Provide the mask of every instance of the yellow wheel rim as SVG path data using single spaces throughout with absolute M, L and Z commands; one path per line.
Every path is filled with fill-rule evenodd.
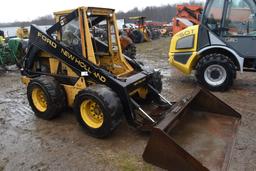
M 80 107 L 80 111 L 83 121 L 90 127 L 96 129 L 101 127 L 103 123 L 104 117 L 103 113 L 99 105 L 100 104 L 98 104 L 92 100 L 84 100 L 81 105 Z
M 34 88 L 32 92 L 32 99 L 33 103 L 37 110 L 41 112 L 45 112 L 47 109 L 47 101 L 44 91 L 40 88 Z

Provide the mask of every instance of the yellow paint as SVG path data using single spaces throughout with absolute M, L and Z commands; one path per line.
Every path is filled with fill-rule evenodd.
M 53 74 L 57 74 L 59 63 L 60 65 L 60 61 L 54 58 L 49 58 L 50 68 L 51 73 Z
M 121 50 L 121 46 L 120 42 L 119 33 L 116 21 L 116 16 L 114 12 L 115 11 L 111 9 L 86 7 L 79 7 L 78 9 L 79 13 L 80 33 L 81 37 L 82 49 L 83 56 L 88 59 L 88 60 L 94 64 L 105 68 L 110 72 L 117 76 L 121 77 L 126 75 L 130 73 L 134 70 L 124 57 Z M 91 15 L 106 15 L 110 17 L 108 22 L 109 30 L 111 24 L 114 25 L 115 29 L 115 35 L 118 48 L 118 51 L 116 52 L 113 51 L 112 47 L 109 47 L 110 54 L 105 56 L 96 57 L 94 52 L 91 35 L 88 23 L 88 19 L 87 14 L 91 12 Z M 72 60 L 74 58 L 74 62 L 75 61 L 88 72 L 90 73 L 90 68 L 83 63 L 75 59 L 75 58 L 63 50 L 61 52 L 68 58 Z M 74 10 L 67 10 L 63 11 L 57 12 L 54 13 L 56 21 L 59 21 L 60 17 L 69 14 L 69 13 Z M 98 73 L 92 73 L 99 78 L 100 78 L 102 82 L 106 82 L 106 78 L 104 78 Z M 111 42 L 111 36 L 109 31 L 109 44 L 113 44 Z M 83 13 L 86 15 L 82 16 L 82 14 Z M 85 34 L 87 36 L 84 36 L 84 32 Z
M 146 99 L 146 97 L 148 93 L 148 88 L 140 88 L 139 90 L 138 88 L 138 93 L 141 98 Z
M 38 55 L 41 57 L 45 57 L 48 58 L 52 57 L 52 55 L 44 51 L 40 51 Z
M 86 16 L 87 11 L 85 9 L 84 11 L 85 15 L 83 23 L 84 21 L 85 25 L 84 23 L 85 28 L 84 29 L 85 33 L 86 37 L 85 35 L 85 40 L 81 40 L 86 42 L 86 45 L 84 49 L 88 50 L 87 51 L 87 55 L 89 56 L 84 55 L 88 58 L 88 60 L 91 62 L 96 65 L 99 65 L 99 61 L 97 61 L 97 60 L 94 53 L 94 49 L 93 47 L 91 35 L 88 23 L 88 18 Z M 85 54 L 85 51 L 84 52 Z
M 66 65 L 67 64 L 62 63 L 62 68 L 66 70 L 67 70 L 67 75 L 71 77 L 78 77 L 78 76 L 71 68 Z
M 54 16 L 62 16 L 64 14 L 68 14 L 75 10 L 76 9 L 71 9 L 67 10 L 64 10 L 56 12 L 54 12 Z
M 26 77 L 27 76 L 22 76 L 21 79 L 22 83 L 26 85 L 27 87 L 30 81 L 30 78 Z
M 0 36 L 0 44 L 4 44 L 5 40 L 3 36 Z
M 148 93 L 148 89 L 145 87 L 141 87 L 143 88 L 139 88 L 129 93 L 130 96 L 135 95 L 137 92 L 139 96 L 140 97 L 142 98 L 145 99 Z
M 114 55 L 114 58 L 117 59 L 124 65 L 125 71 L 123 74 L 127 74 L 134 71 L 134 69 L 132 67 L 127 61 L 123 55 L 121 49 L 121 45 L 119 36 L 119 32 L 116 20 L 116 16 L 117 15 L 113 14 L 113 19 L 115 30 L 115 32 L 117 40 L 118 50 L 119 48 L 118 54 Z
M 86 88 L 87 87 L 85 81 L 86 80 L 82 77 L 80 77 L 76 84 L 74 86 L 70 85 L 63 85 L 65 90 L 68 103 L 68 106 L 71 107 L 73 106 L 74 100 L 79 91 L 80 91 Z
M 29 36 L 29 30 L 27 28 L 21 27 L 17 29 L 16 32 L 16 36 L 21 39 L 27 39 Z
M 174 66 L 184 73 L 186 74 L 190 74 L 193 69 L 194 65 L 198 58 L 197 51 L 198 37 L 199 27 L 197 24 L 196 26 L 192 26 L 185 29 L 181 31 L 174 35 L 171 41 L 169 56 L 169 60 L 170 64 Z M 192 36 L 190 35 L 194 35 L 194 46 L 190 49 L 181 49 L 177 50 L 176 47 L 177 42 L 181 39 L 188 36 Z M 183 64 L 179 62 L 174 60 L 174 55 L 177 53 L 185 53 L 187 52 L 191 52 L 192 54 L 187 63 L 185 64 Z
M 92 13 L 92 15 L 108 15 L 113 13 L 115 11 L 112 9 L 102 8 L 88 7 L 88 11 Z
M 80 28 L 82 48 L 83 52 L 83 56 L 89 61 L 98 66 L 105 69 L 115 75 L 119 77 L 126 77 L 130 75 L 134 70 L 124 57 L 121 50 L 121 46 L 118 29 L 116 21 L 116 16 L 113 9 L 92 8 L 80 7 L 78 9 Z M 114 25 L 115 31 L 115 35 L 118 48 L 118 51 L 113 51 L 112 47 L 109 49 L 111 54 L 97 58 L 96 58 L 93 47 L 92 43 L 90 30 L 89 28 L 87 15 L 88 11 L 93 13 L 91 14 L 106 15 L 106 13 L 109 18 L 109 24 Z M 75 97 L 78 93 L 80 91 L 96 83 L 89 83 L 89 79 L 85 81 L 86 78 L 81 77 L 74 72 L 73 69 L 68 66 L 55 58 L 50 54 L 46 52 L 42 51 L 38 54 L 39 62 L 49 66 L 52 75 L 58 74 L 58 69 L 60 65 L 61 69 L 66 76 L 71 77 L 80 77 L 76 84 L 74 86 L 70 85 L 62 85 L 64 88 L 67 96 L 68 106 L 72 107 L 74 102 Z M 81 66 L 84 70 L 91 74 L 100 79 L 103 83 L 107 81 L 106 78 L 97 72 L 92 72 L 91 68 L 80 60 L 63 49 L 61 49 L 61 53 L 67 58 L 73 61 Z M 55 21 L 59 21 L 61 17 L 69 14 L 72 10 L 68 10 L 55 13 Z M 38 32 L 38 37 L 40 38 L 48 44 L 53 48 L 56 48 L 56 44 L 48 39 L 44 36 Z M 147 89 L 142 88 L 137 91 L 141 97 L 146 97 Z M 26 77 L 22 77 L 22 82 L 27 85 L 30 81 L 30 79 Z M 61 35 L 58 31 L 58 38 L 59 40 Z M 34 64 L 34 71 L 36 67 Z M 84 16 L 81 15 L 84 14 Z
M 47 101 L 46 96 L 44 92 L 41 88 L 34 88 L 32 91 L 32 100 L 34 105 L 37 110 L 41 112 L 45 112 L 47 109 Z
M 198 56 L 197 57 L 197 52 L 193 52 L 191 56 L 186 64 L 183 64 L 179 62 L 174 60 L 174 53 L 169 54 L 170 58 L 169 59 L 170 64 L 174 66 L 185 74 L 190 74 L 192 72 L 193 68 L 194 65 L 197 60 Z
M 147 31 L 147 29 L 143 28 L 142 28 L 139 30 L 143 33 L 144 37 L 144 41 L 146 42 L 150 42 L 151 40 Z
M 103 124 L 104 120 L 104 116 L 99 104 L 92 100 L 84 100 L 81 104 L 80 109 L 80 113 L 83 120 L 86 124 L 87 125 L 92 128 L 96 129 L 100 128 Z

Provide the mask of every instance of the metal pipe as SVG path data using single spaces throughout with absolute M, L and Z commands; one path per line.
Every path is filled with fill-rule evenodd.
M 151 117 L 140 107 L 138 103 L 131 98 L 131 101 L 135 106 L 136 107 L 138 108 L 140 112 L 144 114 L 151 122 L 156 123 L 156 121 Z
M 154 123 L 156 123 L 156 121 L 147 114 L 143 109 L 139 107 L 139 109 L 148 119 Z
M 154 88 L 149 84 L 148 83 L 148 87 L 152 89 L 155 93 L 157 93 L 160 98 L 161 98 L 171 106 L 172 106 L 174 105 L 170 102 L 164 97 Z

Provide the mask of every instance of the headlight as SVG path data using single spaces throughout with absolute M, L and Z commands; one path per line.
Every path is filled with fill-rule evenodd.
M 185 37 L 178 40 L 176 44 L 176 50 L 185 49 L 189 49 L 193 48 L 194 44 L 194 35 L 190 35 L 190 36 Z

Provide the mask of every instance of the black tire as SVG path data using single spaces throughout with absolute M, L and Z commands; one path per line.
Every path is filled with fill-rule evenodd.
M 161 34 L 160 30 L 155 30 L 155 39 L 160 39 L 161 35 Z
M 157 31 L 152 29 L 151 31 L 152 35 L 152 40 L 154 40 L 158 38 L 159 38 L 158 35 Z
M 131 43 L 133 44 L 130 44 L 125 48 L 123 54 L 124 52 L 124 56 L 125 55 L 131 58 L 131 59 L 135 59 L 136 57 L 136 48 L 135 44 Z
M 159 92 L 157 93 L 161 93 L 162 89 L 162 85 L 163 85 L 162 81 L 162 77 L 160 71 L 154 71 L 150 80 L 149 79 L 149 84 L 155 89 Z M 159 100 L 159 96 L 156 96 L 155 92 L 154 92 L 151 90 L 150 89 L 146 98 L 146 101 L 157 101 Z
M 103 85 L 95 85 L 87 88 L 86 89 L 79 92 L 75 99 L 74 108 L 74 110 L 76 114 L 77 119 L 80 124 L 86 131 L 88 133 L 92 136 L 98 138 L 104 138 L 110 135 L 117 127 L 117 126 L 121 123 L 122 119 L 123 108 L 120 100 L 116 93 L 114 92 L 109 88 Z M 102 124 L 98 127 L 93 127 L 86 123 L 86 121 L 84 120 L 80 109 L 83 103 L 84 102 L 90 100 L 91 100 L 97 103 L 98 104 L 103 115 L 102 120 L 103 120 Z
M 143 33 L 139 30 L 133 30 L 131 33 L 130 37 L 133 41 L 135 43 L 142 43 L 144 41 L 144 37 Z
M 196 77 L 199 83 L 200 84 L 208 89 L 212 91 L 225 91 L 229 89 L 233 84 L 233 81 L 236 76 L 236 69 L 234 64 L 232 60 L 228 57 L 222 54 L 213 53 L 215 54 L 210 54 L 203 57 L 199 60 L 196 66 Z M 205 76 L 208 67 L 216 66 L 222 68 L 221 72 L 213 69 L 210 74 L 210 75 L 215 74 L 215 76 Z M 216 85 L 214 85 L 214 84 L 214 80 L 210 82 L 213 82 L 211 85 L 208 77 L 217 77 L 216 80 Z M 224 75 L 223 77 L 223 81 L 217 83 L 219 76 L 221 79 L 220 73 L 225 73 L 226 77 Z
M 59 84 L 53 77 L 45 76 L 41 76 L 31 80 L 27 88 L 27 97 L 30 105 L 36 116 L 43 119 L 48 120 L 50 120 L 58 116 L 66 106 L 66 95 L 64 90 Z M 47 106 L 45 111 L 39 110 L 39 108 L 34 104 L 34 100 L 33 99 L 32 94 L 35 89 L 39 89 L 43 92 Z

